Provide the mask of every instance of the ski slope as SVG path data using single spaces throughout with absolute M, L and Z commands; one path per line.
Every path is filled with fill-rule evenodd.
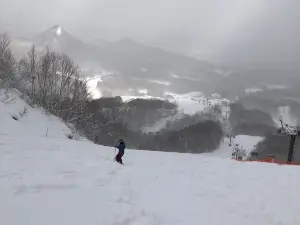
M 247 158 L 250 154 L 255 148 L 258 143 L 264 140 L 264 137 L 256 136 L 242 135 L 238 135 L 234 137 L 236 138 L 232 138 L 231 145 L 230 147 L 230 142 L 229 138 L 224 138 L 224 140 L 221 144 L 219 148 L 212 152 L 207 154 L 222 158 L 227 158 L 227 159 L 231 158 L 231 155 L 233 151 L 233 146 L 237 144 L 239 147 L 245 150 L 246 150 L 247 155 L 246 156 Z
M 97 146 L 85 141 L 75 141 L 50 138 L 31 138 L 17 139 L 12 136 L 3 136 L 0 142 L 0 224 L 11 225 L 70 225 L 95 224 L 118 225 L 132 224 L 146 225 L 159 224 L 172 225 L 176 224 L 237 225 L 300 224 L 299 208 L 300 204 L 299 190 L 300 184 L 300 168 L 295 166 L 282 166 L 257 163 L 241 163 L 230 160 L 197 155 L 128 150 L 124 158 L 125 166 L 117 165 L 112 159 L 115 153 L 113 148 Z
M 127 150 L 124 157 L 125 167 L 112 161 L 116 151 L 112 148 L 95 145 L 88 141 L 81 141 L 69 140 L 65 137 L 66 127 L 58 118 L 46 115 L 37 109 L 29 108 L 28 116 L 16 121 L 11 119 L 11 115 L 19 112 L 25 104 L 20 98 L 12 105 L 1 104 L 1 133 L 6 135 L 0 135 L 0 225 L 73 225 L 94 224 L 117 225 L 217 225 L 277 225 L 281 224 L 296 225 L 300 224 L 300 216 L 298 212 L 300 207 L 300 166 L 280 166 L 275 164 L 253 163 L 244 163 L 216 157 L 207 154 L 199 155 L 131 150 Z M 45 125 L 50 123 L 54 135 L 44 136 Z

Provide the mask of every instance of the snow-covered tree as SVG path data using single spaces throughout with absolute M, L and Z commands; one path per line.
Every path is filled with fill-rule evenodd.
M 232 157 L 236 158 L 234 159 L 242 160 L 247 156 L 247 152 L 243 147 L 238 144 L 235 144 L 233 147 Z

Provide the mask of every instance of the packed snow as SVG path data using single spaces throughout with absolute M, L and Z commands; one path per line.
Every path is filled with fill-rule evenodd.
M 16 138 L 12 136 L 1 137 L 0 162 L 0 224 L 13 225 L 48 225 L 117 224 L 121 225 L 128 224 L 150 225 L 155 224 L 173 225 L 178 224 L 186 225 L 201 224 L 211 225 L 216 224 L 233 225 L 300 224 L 300 217 L 298 211 L 300 204 L 299 190 L 300 184 L 300 168 L 295 166 L 282 166 L 257 163 L 245 163 L 199 155 L 153 152 L 128 150 L 124 158 L 125 166 L 116 164 L 113 160 L 115 152 L 113 148 L 98 146 L 86 142 L 65 140 L 52 138 Z
M 124 157 L 125 166 L 114 163 L 115 149 L 96 145 L 88 141 L 68 140 L 65 136 L 68 129 L 58 118 L 44 114 L 41 110 L 31 108 L 14 93 L 15 102 L 10 104 L 1 103 L 1 133 L 6 135 L 0 135 L 0 224 L 9 225 L 73 225 L 94 224 L 117 225 L 196 225 L 200 224 L 211 225 L 219 224 L 226 225 L 268 225 L 281 224 L 296 225 L 300 224 L 299 208 L 300 204 L 299 190 L 300 186 L 300 166 L 280 166 L 276 164 L 252 163 L 238 162 L 205 154 L 199 155 L 131 150 L 127 150 Z M 24 106 L 28 107 L 28 114 L 17 121 L 10 116 L 18 114 Z M 45 136 L 45 129 L 49 125 L 54 135 Z

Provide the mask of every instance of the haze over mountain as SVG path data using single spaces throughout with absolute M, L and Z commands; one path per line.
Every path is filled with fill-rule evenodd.
M 101 89 L 110 92 L 113 90 L 123 90 L 119 94 L 123 93 L 129 89 L 140 89 L 147 90 L 155 96 L 163 96 L 165 91 L 180 93 L 185 93 L 195 91 L 199 91 L 208 94 L 218 93 L 227 98 L 234 100 L 238 95 L 240 98 L 249 97 L 251 90 L 265 90 L 261 94 L 260 98 L 264 98 L 265 94 L 276 95 L 276 99 L 269 98 L 269 101 L 278 101 L 270 103 L 276 107 L 273 113 L 277 114 L 277 106 L 282 104 L 286 98 L 292 100 L 298 97 L 298 87 L 300 87 L 299 78 L 299 67 L 288 66 L 283 63 L 285 67 L 275 64 L 279 67 L 274 69 L 272 64 L 268 67 L 244 67 L 244 65 L 235 68 L 231 67 L 218 66 L 209 62 L 198 60 L 194 58 L 164 50 L 160 48 L 147 45 L 136 41 L 130 38 L 123 38 L 116 41 L 111 41 L 101 38 L 94 39 L 90 41 L 85 41 L 69 32 L 61 26 L 57 25 L 35 34 L 27 38 L 13 38 L 14 53 L 20 51 L 20 55 L 25 54 L 29 49 L 31 45 L 35 45 L 39 50 L 44 49 L 48 46 L 53 50 L 65 53 L 78 63 L 88 76 L 92 77 L 103 70 L 109 71 L 115 75 L 110 77 L 110 80 L 101 83 Z M 278 89 L 270 88 L 272 85 L 285 87 Z M 256 95 L 260 93 L 251 93 L 251 95 Z
M 109 225 L 216 224 L 263 224 L 299 224 L 300 218 L 298 214 L 300 204 L 299 181 L 300 149 L 300 103 L 300 0 L 118 0 L 0 0 L 0 224 L 19 225 L 63 225 L 102 224 Z M 126 145 L 125 151 L 119 145 L 119 155 L 115 155 L 117 142 Z M 124 165 L 119 165 L 112 160 L 124 157 Z M 267 183 L 271 192 L 265 193 Z
M 59 25 L 52 26 L 53 27 L 35 35 L 27 40 L 29 44 L 26 46 L 34 45 L 41 50 L 49 47 L 50 49 L 68 54 L 71 58 L 80 64 L 84 64 L 93 63 L 103 68 L 117 72 L 127 76 L 136 77 L 141 77 L 141 70 L 145 70 L 142 76 L 150 77 L 169 76 L 171 71 L 175 73 L 182 73 L 188 76 L 197 76 L 202 75 L 196 72 L 205 71 L 212 68 L 212 66 L 209 62 L 200 61 L 184 55 L 176 54 L 162 50 L 162 49 L 141 44 L 129 38 L 124 38 L 114 42 L 100 39 L 94 41 L 90 43 L 83 42 L 78 38 L 71 34 Z M 22 41 L 16 40 L 15 43 L 15 51 L 18 52 L 19 48 L 22 44 Z
M 55 24 L 59 24 L 75 35 L 87 41 L 102 37 L 106 39 L 115 40 L 125 37 L 131 37 L 141 42 L 145 42 L 178 52 L 194 55 L 204 60 L 224 62 L 240 63 L 261 62 L 276 63 L 280 62 L 293 63 L 299 62 L 300 54 L 299 49 L 300 37 L 299 16 L 300 2 L 296 0 L 275 1 L 259 0 L 246 1 L 234 0 L 216 0 L 208 1 L 190 0 L 184 1 L 160 0 L 148 1 L 132 0 L 128 1 L 82 0 L 73 1 L 69 0 L 55 0 L 51 1 L 45 0 L 0 0 L 0 20 L 5 30 L 22 36 L 36 33 L 47 29 Z
M 236 131 L 247 134 L 260 135 L 273 129 L 274 123 L 254 124 L 255 120 L 260 121 L 274 121 L 277 126 L 279 117 L 292 122 L 299 118 L 299 92 L 300 88 L 299 75 L 300 69 L 299 38 L 300 30 L 298 26 L 299 3 L 293 0 L 268 2 L 256 0 L 250 2 L 233 0 L 224 1 L 216 0 L 209 2 L 189 0 L 185 2 L 165 0 L 158 3 L 132 0 L 126 3 L 101 1 L 81 1 L 71 2 L 67 0 L 50 2 L 33 0 L 20 2 L 16 0 L 9 2 L 3 0 L 1 4 L 5 2 L 5 13 L 1 7 L 1 31 L 7 31 L 12 37 L 12 47 L 16 55 L 23 56 L 33 43 L 39 51 L 48 47 L 52 50 L 67 54 L 80 66 L 84 75 L 95 80 L 93 87 L 104 96 L 140 96 L 145 95 L 164 97 L 169 93 L 184 94 L 195 92 L 208 98 L 216 93 L 242 106 L 237 114 L 242 118 L 237 118 Z M 239 123 L 250 113 L 253 121 L 248 124 Z M 29 13 L 27 3 L 34 5 L 36 10 Z M 10 22 L 11 15 L 16 17 Z

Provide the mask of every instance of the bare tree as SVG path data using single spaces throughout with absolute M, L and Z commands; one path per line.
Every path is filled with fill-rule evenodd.
M 32 46 L 30 50 L 27 54 L 27 57 L 24 57 L 20 60 L 19 65 L 19 71 L 22 77 L 22 85 L 25 87 L 22 87 L 22 91 L 26 92 L 26 94 L 32 98 L 35 96 L 36 92 L 36 85 L 35 83 L 36 79 L 36 75 L 38 68 L 38 63 L 39 61 L 38 54 L 36 51 L 35 46 Z
M 11 104 L 15 103 L 15 97 L 12 97 L 9 93 L 8 89 L 5 89 L 4 92 L 1 91 L 0 94 L 0 102 L 4 103 L 5 104 Z M 1 94 L 3 93 L 3 95 Z
M 9 48 L 10 44 L 10 40 L 7 35 L 0 35 L 0 79 L 5 83 L 3 84 L 7 87 L 13 86 L 15 82 L 15 60 L 12 53 L 11 49 Z
M 112 129 L 116 126 L 119 126 L 122 116 L 126 114 L 129 108 L 119 109 L 115 112 L 109 113 L 109 116 L 105 116 L 105 113 L 101 111 L 92 111 L 86 110 L 90 100 L 90 94 L 87 87 L 87 80 L 82 77 L 79 69 L 71 59 L 67 55 L 51 52 L 48 48 L 45 52 L 37 53 L 33 46 L 29 53 L 21 61 L 19 65 L 20 73 L 26 81 L 24 82 L 26 91 L 32 99 L 34 99 L 35 104 L 45 109 L 46 112 L 53 114 L 63 119 L 64 123 L 75 125 L 74 127 L 87 136 L 92 138 L 95 133 L 100 130 L 106 131 Z
M 19 115 L 22 119 L 23 117 L 28 115 L 28 111 L 27 107 L 23 107 L 25 108 L 23 110 L 19 112 Z
M 84 109 L 90 96 L 87 90 L 87 85 L 85 80 L 81 78 L 79 69 L 75 64 L 68 56 L 53 52 L 48 49 L 45 52 L 37 53 L 34 46 L 33 46 L 28 54 L 20 62 L 19 67 L 20 73 L 24 79 L 24 87 L 30 98 L 34 100 L 34 103 L 44 108 L 48 112 L 60 117 L 66 122 L 75 123 L 88 119 L 91 115 L 86 115 Z

